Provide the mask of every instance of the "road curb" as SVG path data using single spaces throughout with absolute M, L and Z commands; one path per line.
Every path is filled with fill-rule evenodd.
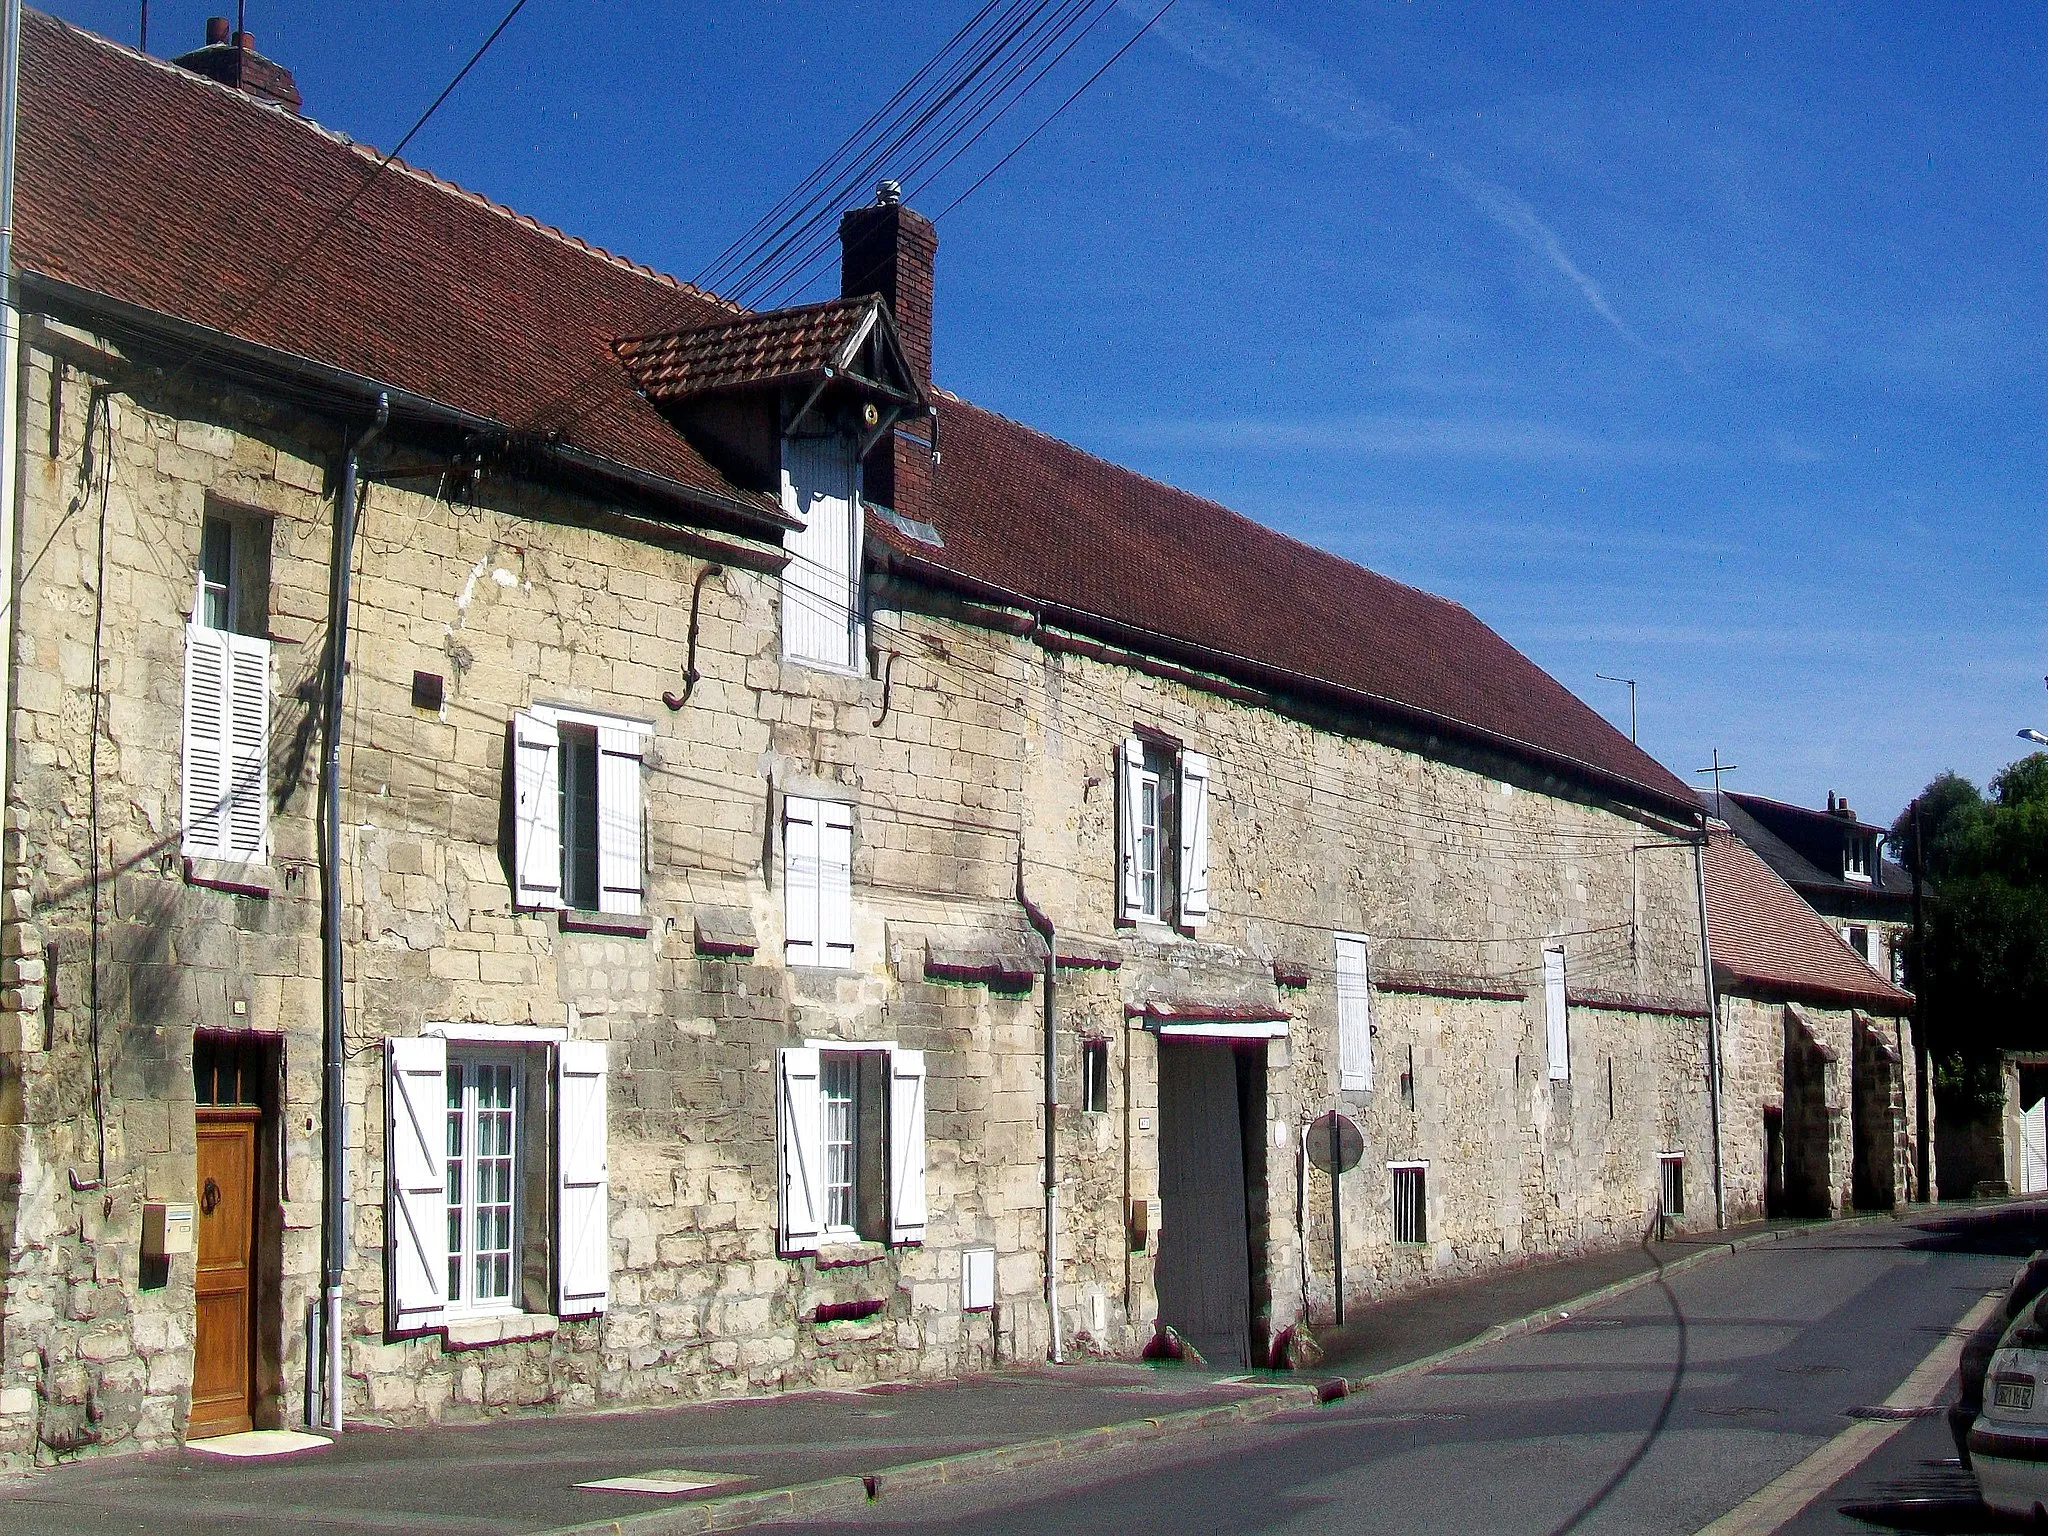
M 679 1504 L 641 1514 L 550 1529 L 537 1536 L 676 1536 L 849 1510 L 931 1489 L 983 1481 L 1030 1466 L 1088 1456 L 1127 1445 L 1168 1440 L 1258 1422 L 1284 1412 L 1326 1404 L 1390 1382 L 1425 1373 L 1498 1341 L 1537 1332 L 1574 1312 L 1599 1305 L 1716 1258 L 1818 1230 L 1839 1231 L 1900 1219 L 1882 1214 L 1780 1229 L 1702 1246 L 1698 1251 L 1487 1329 L 1472 1338 L 1425 1357 L 1364 1375 L 1263 1387 L 1231 1402 L 891 1466 L 868 1473 Z

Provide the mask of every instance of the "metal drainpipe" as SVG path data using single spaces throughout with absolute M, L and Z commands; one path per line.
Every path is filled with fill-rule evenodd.
M 344 1057 L 340 863 L 340 744 L 346 672 L 351 570 L 358 509 L 358 469 L 360 453 L 383 431 L 389 420 L 389 396 L 379 393 L 374 422 L 345 447 L 341 463 L 330 570 L 328 626 L 329 644 L 322 785 L 322 896 L 324 1037 L 323 1128 L 325 1187 L 325 1231 L 323 1281 L 327 1405 L 326 1428 L 337 1433 L 342 1427 L 341 1287 L 346 1258 L 347 1137 Z
M 1708 1080 L 1712 1129 L 1712 1149 L 1716 1228 L 1726 1227 L 1725 1188 L 1722 1143 L 1721 1087 L 1721 1061 L 1718 1001 L 1712 968 L 1704 871 L 1704 854 L 1708 832 L 1703 819 L 1701 841 L 1694 845 L 1700 935 L 1705 996 L 1708 1007 Z
M 0 286 L 0 399 L 0 600 L 8 603 L 4 629 L 0 629 L 0 707 L 13 708 L 11 665 L 18 609 L 15 591 L 15 512 L 20 436 L 18 385 L 20 320 L 12 252 L 19 82 L 20 0 L 4 0 L 4 36 L 0 36 Z M 11 730 L 0 730 L 0 805 L 9 786 Z M 45 985 L 55 986 L 54 976 L 48 976 Z
M 1053 922 L 1031 902 L 1024 888 L 1022 850 L 1019 846 L 1018 897 L 1028 921 L 1043 940 L 1046 950 L 1043 990 L 1044 1178 L 1045 1212 L 1046 1293 L 1049 1313 L 1052 1363 L 1063 1364 L 1063 1344 L 1057 1292 L 1057 1278 L 1059 1257 L 1056 1152 L 1056 1112 L 1058 1103 L 1056 1039 L 1056 931 Z

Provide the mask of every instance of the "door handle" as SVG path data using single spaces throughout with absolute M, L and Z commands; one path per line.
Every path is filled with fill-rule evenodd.
M 221 1198 L 220 1187 L 214 1178 L 210 1177 L 205 1182 L 201 1195 L 200 1204 L 202 1214 L 211 1215 L 218 1205 Z

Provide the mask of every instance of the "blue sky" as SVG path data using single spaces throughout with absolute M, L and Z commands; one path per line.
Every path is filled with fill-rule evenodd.
M 1940 768 L 1983 779 L 2020 752 L 2019 726 L 2048 727 L 2048 430 L 2048 176 L 2048 27 L 2032 7 L 1448 5 L 1181 0 L 1094 88 L 941 225 L 936 373 L 957 392 L 1466 605 L 1626 729 L 1627 691 L 1595 673 L 1639 678 L 1643 745 L 1686 778 L 1718 746 L 1737 786 L 1815 804 L 1832 788 L 1884 821 Z M 409 160 L 679 276 L 693 275 L 887 96 L 972 12 L 968 5 L 530 3 L 490 56 L 408 151 Z M 254 0 L 247 21 L 264 51 L 294 67 L 312 116 L 369 143 L 391 145 L 503 12 L 501 0 L 346 6 Z M 936 213 L 1152 13 L 1157 0 L 1125 0 L 1042 92 L 915 201 Z M 197 43 L 209 5 L 155 1 L 150 46 L 161 55 Z M 132 43 L 139 5 L 57 0 L 58 13 Z

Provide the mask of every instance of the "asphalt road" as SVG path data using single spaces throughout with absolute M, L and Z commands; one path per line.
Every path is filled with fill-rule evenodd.
M 1445 1370 L 1378 1388 L 1347 1403 L 1197 1440 L 1022 1473 L 1012 1479 L 878 1504 L 852 1520 L 808 1522 L 806 1531 L 1101 1532 L 1697 1532 L 1821 1448 L 1898 1388 L 1984 1293 L 2003 1289 L 2023 1254 L 2048 1243 L 2048 1219 L 2037 1209 L 1827 1232 L 1756 1248 L 1688 1271 L 1546 1330 L 1469 1355 Z M 1973 1501 L 1939 1418 L 1913 1421 L 1784 1528 L 1797 1531 L 2001 1530 Z

